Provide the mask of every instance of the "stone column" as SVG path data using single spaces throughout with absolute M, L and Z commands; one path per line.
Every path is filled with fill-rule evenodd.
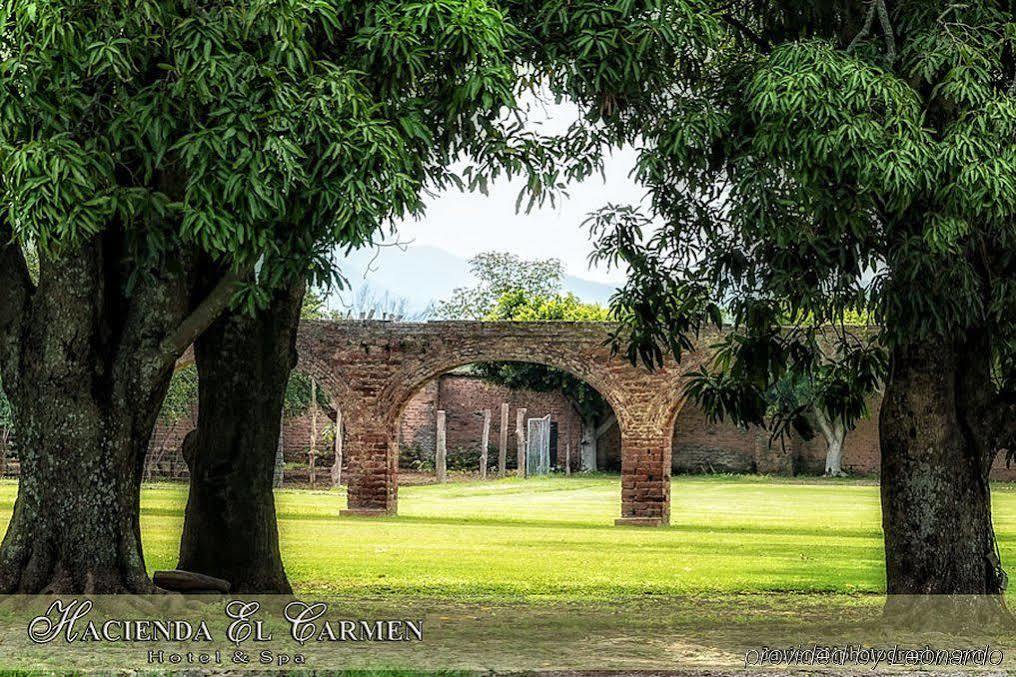
M 618 525 L 645 526 L 659 526 L 669 524 L 670 506 L 670 490 L 671 436 L 665 432 L 648 427 L 632 426 L 628 429 L 621 427 L 622 479 L 622 517 L 614 522 Z
M 344 516 L 387 516 L 397 514 L 397 474 L 398 450 L 394 430 L 396 426 L 383 416 L 364 413 L 347 413 L 343 421 L 345 435 L 344 454 L 347 460 L 347 486 L 348 508 L 340 513 Z

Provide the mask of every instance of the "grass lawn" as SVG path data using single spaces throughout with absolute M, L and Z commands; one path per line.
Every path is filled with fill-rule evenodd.
M 872 482 L 815 480 L 802 482 L 758 477 L 674 477 L 672 484 L 672 515 L 670 528 L 629 528 L 612 526 L 621 506 L 617 476 L 577 476 L 401 487 L 398 518 L 339 518 L 345 503 L 345 491 L 282 490 L 277 495 L 283 557 L 295 589 L 302 595 L 413 596 L 459 598 L 523 599 L 534 596 L 568 600 L 704 593 L 805 592 L 878 593 L 885 589 L 878 489 Z M 187 486 L 164 484 L 145 487 L 142 502 L 142 527 L 146 559 L 151 571 L 175 566 Z M 1016 562 L 1016 485 L 995 484 L 993 506 L 1003 562 Z M 16 493 L 15 482 L 0 484 L 0 519 L 7 523 Z
M 330 647 L 318 663 L 362 668 L 415 667 L 512 670 L 600 668 L 643 669 L 740 665 L 746 648 L 821 641 L 893 644 L 899 637 L 870 629 L 881 605 L 884 580 L 878 487 L 871 481 L 784 479 L 722 476 L 673 478 L 670 528 L 614 527 L 620 508 L 620 482 L 617 476 L 576 476 L 402 487 L 398 518 L 340 518 L 345 491 L 282 490 L 277 496 L 283 556 L 291 581 L 300 597 L 333 599 L 349 618 L 421 617 L 429 622 L 428 642 L 412 646 Z M 149 570 L 174 567 L 186 496 L 186 485 L 152 485 L 142 492 L 142 529 Z M 1003 562 L 1016 563 L 1016 485 L 995 484 L 992 502 Z M 0 483 L 0 508 L 9 518 L 17 484 Z

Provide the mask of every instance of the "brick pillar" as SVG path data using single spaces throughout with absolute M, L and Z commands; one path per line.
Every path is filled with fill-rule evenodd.
M 348 508 L 340 513 L 344 516 L 388 516 L 397 514 L 397 471 L 398 455 L 395 425 L 382 416 L 361 415 L 344 417 L 343 424 L 345 432 L 344 453 L 347 460 L 347 486 Z
M 648 526 L 660 526 L 669 524 L 670 506 L 670 454 L 671 436 L 663 432 L 637 430 L 629 431 L 621 429 L 622 480 L 622 517 L 616 520 L 615 525 Z

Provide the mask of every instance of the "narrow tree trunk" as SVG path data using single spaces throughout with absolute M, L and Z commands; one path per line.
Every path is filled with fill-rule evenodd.
M 443 410 L 438 410 L 436 416 L 436 438 L 435 463 L 436 479 L 438 483 L 445 483 L 447 480 L 447 469 L 446 465 L 447 459 L 446 436 L 446 412 Z
M 481 437 L 480 475 L 481 480 L 487 480 L 488 453 L 492 413 L 490 409 L 485 409 L 483 412 L 483 425 Z
M 815 408 L 815 419 L 827 443 L 827 449 L 825 465 L 825 476 L 838 477 L 846 475 L 842 469 L 843 446 L 846 435 L 846 428 L 840 420 L 830 421 L 823 411 Z
M 888 594 L 887 613 L 919 618 L 922 598 L 893 596 L 978 595 L 978 610 L 1002 610 L 1004 580 L 992 525 L 988 474 L 994 456 L 974 437 L 968 413 L 974 395 L 961 383 L 972 371 L 961 363 L 961 353 L 951 346 L 931 342 L 902 347 L 893 352 L 891 377 L 888 381 L 880 415 L 881 455 L 881 486 Z M 986 391 L 992 387 L 989 382 L 981 384 Z
M 842 470 L 843 447 L 845 436 L 841 428 L 837 428 L 833 435 L 827 438 L 827 451 L 825 469 L 825 475 L 832 477 L 842 477 L 847 474 Z
M 194 345 L 199 378 L 199 416 L 178 568 L 225 579 L 236 593 L 291 593 L 281 558 L 273 492 L 273 475 L 279 443 L 285 388 L 296 361 L 295 342 L 305 285 L 301 281 L 274 293 L 268 308 L 251 317 L 242 312 L 228 313 L 213 325 Z

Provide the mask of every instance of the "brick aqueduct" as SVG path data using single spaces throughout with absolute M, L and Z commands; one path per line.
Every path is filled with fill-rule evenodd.
M 674 421 L 685 400 L 682 374 L 702 363 L 706 352 L 691 353 L 681 365 L 672 364 L 652 372 L 613 355 L 605 344 L 611 326 L 599 323 L 529 322 L 445 322 L 407 323 L 359 321 L 306 321 L 301 324 L 297 342 L 300 369 L 316 379 L 343 413 L 344 449 L 348 464 L 348 515 L 392 515 L 397 513 L 398 422 L 411 396 L 429 380 L 459 366 L 482 361 L 516 361 L 537 363 L 566 370 L 594 387 L 613 408 L 621 432 L 622 480 L 622 508 L 618 524 L 659 525 L 669 522 L 671 449 Z

